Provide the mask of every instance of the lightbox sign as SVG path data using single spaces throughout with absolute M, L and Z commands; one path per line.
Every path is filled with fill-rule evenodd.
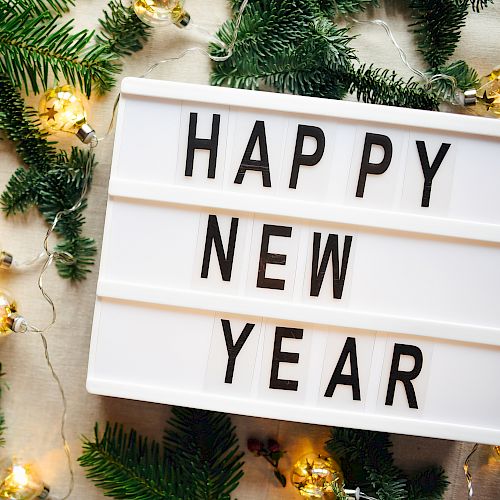
M 123 81 L 92 337 L 87 386 L 92 393 L 272 418 L 489 443 L 500 443 L 500 306 L 500 166 L 500 122 L 488 119 L 277 94 L 128 78 Z

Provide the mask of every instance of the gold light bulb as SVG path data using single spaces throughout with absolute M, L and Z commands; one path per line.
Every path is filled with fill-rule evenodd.
M 7 336 L 15 332 L 24 333 L 27 329 L 27 322 L 17 311 L 17 305 L 15 301 L 7 291 L 0 289 L 0 337 Z
M 491 71 L 491 73 L 483 77 L 480 81 L 480 87 L 478 90 L 478 98 L 485 104 L 488 111 L 492 111 L 495 115 L 500 115 L 500 65 Z
M 51 132 L 56 132 L 61 131 L 75 134 L 85 144 L 91 143 L 95 138 L 95 131 L 87 123 L 87 118 L 85 109 L 81 98 L 75 88 L 69 85 L 63 85 L 48 90 L 42 97 L 39 104 L 39 115 L 42 127 Z
M 0 477 L 1 481 L 0 488 L 0 499 L 17 500 L 32 500 L 37 499 L 41 500 L 48 499 L 49 489 L 41 480 L 34 470 L 32 465 L 24 463 L 16 458 L 12 460 L 4 460 L 1 465 L 0 472 Z
M 339 465 L 336 461 L 329 457 L 325 457 L 318 454 L 309 453 L 297 461 L 292 470 L 291 479 L 293 485 L 297 488 L 300 495 L 309 498 L 323 498 L 327 492 L 330 494 L 329 498 L 337 498 L 332 492 L 331 484 L 335 483 L 342 487 L 344 482 L 343 476 Z
M 181 28 L 186 27 L 190 21 L 190 15 L 183 9 L 184 0 L 134 0 L 133 8 L 137 16 L 146 24 L 152 27 L 172 23 Z

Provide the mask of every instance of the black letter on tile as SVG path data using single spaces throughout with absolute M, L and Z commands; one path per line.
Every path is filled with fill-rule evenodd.
M 438 152 L 432 164 L 430 166 L 425 143 L 424 141 L 416 141 L 417 148 L 424 177 L 424 184 L 421 207 L 429 207 L 430 198 L 433 180 L 443 160 L 451 145 L 448 143 L 442 143 Z
M 210 139 L 203 139 L 196 137 L 197 121 L 198 113 L 190 113 L 187 151 L 185 171 L 185 176 L 192 176 L 193 171 L 194 153 L 196 149 L 202 149 L 209 150 L 208 178 L 215 178 L 217 156 L 220 122 L 220 114 L 214 114 L 212 120 L 212 130 Z
M 339 359 L 331 378 L 325 393 L 324 397 L 332 397 L 337 385 L 350 385 L 352 388 L 353 400 L 361 401 L 360 393 L 359 374 L 357 358 L 356 342 L 353 337 L 348 337 L 346 341 Z M 350 360 L 351 374 L 349 375 L 343 375 L 342 372 L 346 363 L 348 355 Z
M 225 377 L 225 383 L 231 384 L 233 379 L 236 358 L 240 352 L 243 346 L 253 329 L 255 325 L 247 322 L 242 332 L 235 343 L 233 343 L 230 321 L 225 319 L 221 319 L 228 355 L 228 359 Z
M 278 378 L 279 366 L 280 363 L 292 363 L 297 364 L 299 361 L 299 354 L 286 352 L 281 351 L 282 338 L 299 339 L 299 340 L 303 338 L 303 329 L 279 327 L 276 327 L 273 353 L 271 369 L 270 382 L 269 387 L 272 389 L 276 389 L 296 391 L 298 390 L 298 381 L 281 379 Z
M 209 269 L 212 246 L 214 242 L 222 278 L 225 281 L 230 281 L 234 256 L 235 247 L 239 218 L 232 218 L 229 237 L 227 256 L 225 254 L 217 218 L 217 216 L 210 214 L 208 220 L 206 238 L 204 252 L 201 275 L 202 278 L 207 278 Z
M 333 297 L 336 299 L 342 299 L 343 290 L 352 240 L 353 236 L 345 236 L 342 258 L 342 263 L 339 274 L 339 255 L 338 234 L 329 234 L 319 269 L 318 268 L 319 255 L 321 238 L 321 233 L 314 232 L 312 262 L 311 279 L 310 296 L 318 296 L 321 288 L 328 264 L 328 262 L 331 254 L 333 277 Z
M 300 166 L 314 166 L 320 161 L 323 155 L 325 147 L 325 136 L 323 130 L 318 127 L 298 124 L 298 128 L 292 167 L 290 180 L 289 184 L 289 188 L 296 189 L 299 171 Z M 317 146 L 315 151 L 313 154 L 307 155 L 302 153 L 304 140 L 305 136 L 313 137 L 316 141 Z
M 250 138 L 243 156 L 239 169 L 235 178 L 234 183 L 238 184 L 242 183 L 247 170 L 256 171 L 261 171 L 264 187 L 271 187 L 271 182 L 266 135 L 264 122 L 259 120 L 255 122 Z M 251 160 L 252 153 L 258 139 L 259 142 L 260 160 Z
M 423 363 L 423 353 L 417 346 L 395 343 L 394 348 L 393 355 L 385 405 L 392 406 L 394 398 L 396 383 L 398 380 L 402 382 L 404 386 L 410 408 L 418 409 L 415 391 L 411 381 L 419 375 L 422 369 Z M 413 369 L 408 372 L 399 370 L 400 359 L 402 355 L 414 357 L 415 363 Z
M 379 175 L 384 173 L 389 167 L 392 157 L 392 143 L 389 137 L 380 134 L 366 133 L 365 140 L 356 193 L 356 197 L 363 197 L 366 181 L 367 174 L 374 174 Z M 380 163 L 369 163 L 370 156 L 373 145 L 381 146 L 384 150 L 384 157 Z
M 270 278 L 266 277 L 266 264 L 285 265 L 286 263 L 287 256 L 283 254 L 268 253 L 269 241 L 270 236 L 291 237 L 292 227 L 263 224 L 263 228 L 257 280 L 257 287 L 284 290 L 285 280 Z

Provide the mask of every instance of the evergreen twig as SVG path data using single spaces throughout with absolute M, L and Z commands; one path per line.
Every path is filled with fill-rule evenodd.
M 340 428 L 331 429 L 331 438 L 326 444 L 326 449 L 334 456 L 340 460 L 346 484 L 360 487 L 362 491 L 381 500 L 441 500 L 448 484 L 442 467 L 433 467 L 425 470 L 410 480 L 394 464 L 389 436 L 387 433 Z
M 393 72 L 364 66 L 355 68 L 356 56 L 350 44 L 352 38 L 346 29 L 337 27 L 332 21 L 324 16 L 325 9 L 334 2 L 287 0 L 277 2 L 273 0 L 253 0 L 247 7 L 242 17 L 233 56 L 226 61 L 215 64 L 211 77 L 212 85 L 226 85 L 239 88 L 257 89 L 270 87 L 277 91 L 319 97 L 341 99 L 349 92 L 356 94 L 359 99 L 365 102 L 434 110 L 438 105 L 438 99 L 415 82 L 401 80 Z M 235 20 L 230 18 L 219 30 L 218 36 L 227 44 L 234 38 Z M 214 54 L 221 55 L 221 48 L 214 45 L 210 48 Z M 239 7 L 239 1 L 233 0 L 233 8 Z
M 128 433 L 116 424 L 112 426 L 107 424 L 102 437 L 96 424 L 93 441 L 83 437 L 83 453 L 79 460 L 80 464 L 86 469 L 86 475 L 109 496 L 119 499 L 148 500 L 229 500 L 231 492 L 238 486 L 238 482 L 243 475 L 241 457 L 234 429 L 228 416 L 224 414 L 185 408 L 173 408 L 173 417 L 169 420 L 170 425 L 164 432 L 163 449 L 154 441 L 150 443 L 133 430 Z
M 419 50 L 431 69 L 435 69 L 445 64 L 449 58 L 454 52 L 461 35 L 461 30 L 465 24 L 465 20 L 468 12 L 469 0 L 442 0 L 438 2 L 434 0 L 410 0 L 409 5 L 415 22 L 411 26 L 417 37 Z
M 182 481 L 183 476 L 178 474 L 175 466 L 161 455 L 160 446 L 154 441 L 150 443 L 133 429 L 128 433 L 124 431 L 122 426 L 107 424 L 101 437 L 97 423 L 95 427 L 94 440 L 83 437 L 83 453 L 79 459 L 80 465 L 86 469 L 86 476 L 104 491 L 105 495 L 120 499 L 147 500 L 180 500 L 193 497 L 190 485 Z
M 95 165 L 93 153 L 73 148 L 69 155 L 65 152 L 56 150 L 53 143 L 47 141 L 46 136 L 37 126 L 36 113 L 31 109 L 25 108 L 23 99 L 7 77 L 0 75 L 0 128 L 8 138 L 15 143 L 17 152 L 27 168 L 19 167 L 13 174 L 0 198 L 0 204 L 8 216 L 24 212 L 35 205 L 50 225 L 58 211 L 72 207 L 80 197 L 86 168 L 92 172 Z M 81 236 L 84 219 L 82 213 L 86 205 L 85 200 L 78 210 L 63 218 L 56 227 L 56 231 L 64 240 L 55 250 L 67 251 L 74 257 L 70 262 L 58 261 L 56 265 L 61 276 L 75 281 L 83 279 L 90 270 L 96 250 L 94 241 Z
M 241 461 L 243 454 L 239 450 L 235 429 L 230 419 L 226 414 L 188 408 L 175 407 L 171 410 L 173 415 L 170 421 L 170 427 L 165 430 L 163 442 L 166 456 L 176 463 L 179 468 L 179 472 L 193 487 L 194 493 L 193 499 L 220 500 L 230 500 L 230 493 L 236 489 L 243 474 Z
M 488 6 L 488 5 L 493 4 L 493 0 L 471 0 L 472 9 L 476 12 L 479 12 Z
M 87 30 L 72 32 L 72 20 L 60 25 L 57 16 L 51 16 L 47 11 L 34 16 L 31 8 L 25 10 L 13 9 L 9 11 L 0 11 L 4 15 L 0 25 L 0 72 L 8 75 L 13 83 L 28 92 L 32 88 L 35 93 L 40 92 L 40 86 L 47 87 L 51 70 L 56 79 L 62 77 L 67 81 L 82 88 L 88 96 L 93 85 L 100 94 L 108 90 L 115 84 L 115 75 L 120 69 L 113 61 L 114 55 L 106 45 L 91 45 L 95 33 Z
M 131 54 L 142 49 L 144 43 L 151 33 L 151 28 L 142 22 L 136 15 L 132 6 L 126 6 L 122 4 L 121 0 L 110 0 L 108 4 L 108 10 L 104 11 L 104 17 L 99 21 L 101 26 L 102 32 L 96 36 L 98 43 L 107 44 L 110 51 L 119 57 Z

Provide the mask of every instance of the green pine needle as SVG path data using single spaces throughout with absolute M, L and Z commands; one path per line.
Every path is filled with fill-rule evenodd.
M 237 438 L 229 417 L 224 414 L 185 408 L 173 408 L 173 415 L 165 432 L 163 449 L 155 442 L 148 443 L 147 439 L 141 437 L 133 430 L 128 433 L 121 427 L 107 425 L 101 437 L 96 424 L 94 440 L 83 438 L 83 453 L 79 460 L 80 464 L 86 469 L 86 474 L 106 495 L 119 499 L 148 500 L 229 500 L 231 492 L 238 486 L 238 482 L 243 475 L 241 458 L 243 454 L 239 452 Z
M 445 472 L 441 467 L 430 467 L 420 472 L 413 478 L 408 481 L 408 500 L 438 500 L 442 499 L 449 483 L 446 477 Z
M 56 79 L 61 78 L 68 82 L 81 88 L 89 96 L 93 85 L 100 94 L 110 89 L 115 84 L 115 75 L 120 69 L 113 61 L 114 57 L 106 45 L 91 45 L 95 33 L 87 30 L 72 32 L 72 20 L 60 25 L 57 16 L 52 17 L 45 12 L 36 16 L 28 9 L 21 12 L 14 10 L 3 14 L 3 19 L 0 25 L 0 72 L 8 75 L 13 83 L 29 93 L 31 87 L 35 93 L 48 86 L 49 78 L 52 79 L 51 71 Z
M 108 9 L 104 13 L 104 18 L 99 21 L 101 25 L 102 31 L 97 37 L 98 43 L 107 44 L 110 51 L 119 57 L 131 54 L 142 49 L 144 43 L 151 34 L 151 28 L 142 22 L 136 15 L 132 6 L 124 6 L 120 0 L 110 0 L 108 4 Z
M 70 208 L 78 201 L 82 191 L 86 170 L 93 171 L 95 164 L 93 153 L 73 148 L 69 155 L 65 152 L 56 150 L 53 143 L 48 142 L 44 133 L 39 130 L 35 112 L 31 109 L 25 108 L 23 99 L 7 77 L 0 75 L 0 128 L 8 138 L 15 143 L 17 153 L 26 166 L 18 168 L 11 177 L 0 199 L 0 203 L 7 216 L 25 212 L 33 207 L 37 207 L 50 225 L 58 212 Z M 81 208 L 62 218 L 56 228 L 56 232 L 64 239 L 57 249 L 70 253 L 73 259 L 66 261 L 58 261 L 56 265 L 61 276 L 76 281 L 83 279 L 90 270 L 96 253 L 95 242 L 81 235 L 84 222 L 83 211 L 87 205 L 84 199 Z
M 354 93 L 359 101 L 394 106 L 428 110 L 437 110 L 439 102 L 434 94 L 426 90 L 417 83 L 411 80 L 405 81 L 399 78 L 395 72 L 375 68 L 363 65 L 354 71 L 346 75 L 346 80 L 349 85 L 349 92 Z
M 472 7 L 475 12 L 479 12 L 485 8 L 489 6 L 487 5 L 493 4 L 493 0 L 471 0 Z
M 188 408 L 174 407 L 172 410 L 173 416 L 170 421 L 170 427 L 166 429 L 163 442 L 166 455 L 178 465 L 179 471 L 193 487 L 195 494 L 192 499 L 217 500 L 229 500 L 231 492 L 236 489 L 243 474 L 241 460 L 244 454 L 239 451 L 237 436 L 229 418 L 226 414 Z
M 444 0 L 437 2 L 433 0 L 410 0 L 409 5 L 415 22 L 411 26 L 417 37 L 419 50 L 431 69 L 444 65 L 454 52 L 461 35 L 461 30 L 464 26 L 469 6 L 469 0 Z
M 357 60 L 353 49 L 350 44 L 352 39 L 345 28 L 340 28 L 323 14 L 335 3 L 326 1 L 272 0 L 252 0 L 243 14 L 232 58 L 215 64 L 211 76 L 211 84 L 257 90 L 270 87 L 276 91 L 325 98 L 342 99 L 349 92 L 355 94 L 361 101 L 373 103 L 422 109 L 436 110 L 439 102 L 435 95 L 423 89 L 417 82 L 400 80 L 395 73 L 366 66 L 354 67 Z M 234 37 L 235 18 L 226 21 L 217 34 L 221 40 L 228 45 Z M 365 4 L 343 3 L 342 8 L 360 9 Z M 223 55 L 223 49 L 212 44 L 211 50 L 214 55 Z M 235 16 L 241 2 L 232 1 Z
M 182 482 L 182 476 L 177 473 L 175 466 L 161 455 L 159 444 L 140 437 L 134 429 L 128 433 L 124 431 L 122 426 L 107 424 L 101 437 L 97 423 L 95 429 L 94 439 L 83 438 L 83 453 L 79 459 L 80 465 L 86 469 L 86 476 L 102 489 L 105 495 L 118 499 L 147 500 L 182 500 L 188 498 L 194 499 L 189 483 Z
M 364 12 L 367 8 L 372 7 L 379 7 L 379 0 L 336 0 L 338 1 L 330 0 L 319 0 L 319 4 L 323 4 L 323 8 L 325 15 L 348 15 L 355 14 L 360 12 Z
M 344 474 L 346 485 L 360 488 L 365 493 L 381 500 L 442 500 L 448 483 L 442 468 L 433 467 L 425 470 L 410 480 L 394 464 L 391 448 L 391 444 L 388 433 L 340 428 L 331 429 L 331 438 L 326 444 L 326 450 L 340 461 L 342 470 Z

